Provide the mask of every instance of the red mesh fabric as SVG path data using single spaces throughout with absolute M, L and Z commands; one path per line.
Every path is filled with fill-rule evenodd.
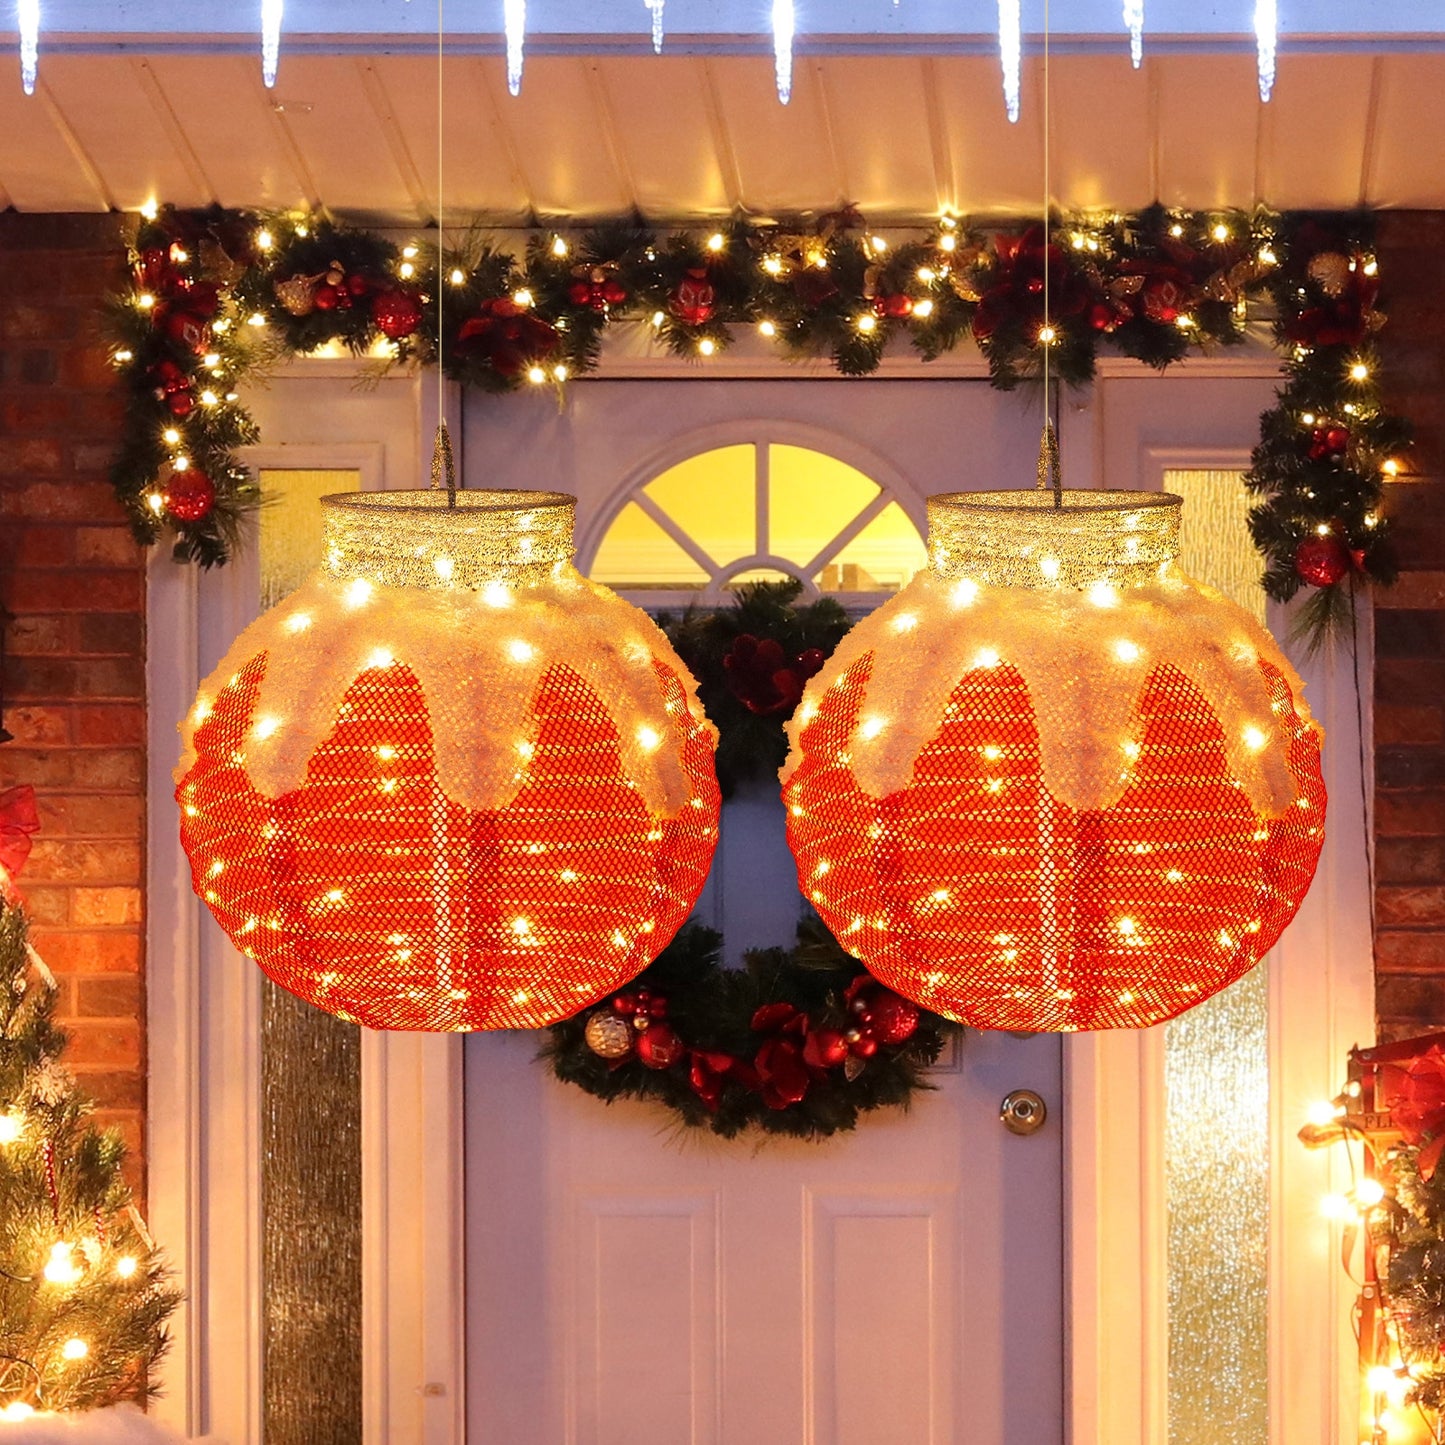
M 1288 764 L 1298 799 L 1282 818 L 1260 819 L 1229 770 L 1221 726 L 1201 693 L 1171 666 L 1155 667 L 1146 681 L 1131 734 L 1141 742 L 1129 785 L 1114 807 L 1078 812 L 1054 800 L 1043 784 L 1034 710 L 1021 674 L 1008 665 L 970 670 L 955 688 L 942 727 L 918 758 L 910 786 L 877 801 L 860 791 L 845 760 L 873 657 L 870 652 L 828 693 L 801 737 L 802 760 L 785 788 L 789 836 L 803 890 L 842 942 L 888 987 L 942 1014 L 978 1028 L 1048 1031 L 1148 1026 L 1179 1013 L 1240 977 L 1274 944 L 1309 888 L 1322 844 L 1325 798 L 1316 735 L 1297 718 L 1290 690 L 1279 672 L 1262 662 L 1276 716 L 1289 734 Z
M 653 660 L 677 732 L 661 745 L 681 748 L 692 796 L 673 819 L 654 817 L 620 768 L 618 728 L 573 670 L 559 663 L 545 670 L 531 706 L 538 741 L 514 801 L 498 811 L 474 812 L 450 802 L 437 785 L 426 701 L 411 671 L 401 664 L 362 672 L 346 694 L 334 731 L 311 758 L 302 787 L 271 800 L 255 792 L 240 762 L 267 660 L 262 653 L 220 695 L 195 737 L 196 762 L 178 786 L 182 841 L 192 864 L 194 885 L 232 941 L 281 986 L 325 1010 L 376 1028 L 448 1031 L 542 1026 L 570 1015 L 639 973 L 671 939 L 702 889 L 715 845 L 720 802 L 708 733 L 690 719 L 676 674 Z

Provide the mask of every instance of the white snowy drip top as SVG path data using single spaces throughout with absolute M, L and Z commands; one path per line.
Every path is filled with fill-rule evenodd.
M 444 493 L 376 493 L 367 498 L 327 498 L 328 561 L 292 594 L 244 630 L 202 686 L 195 706 L 180 725 L 184 751 L 176 773 L 178 783 L 195 763 L 194 734 L 222 690 L 259 654 L 267 654 L 266 671 L 244 750 L 245 772 L 258 793 L 274 798 L 302 786 L 311 756 L 334 732 L 342 699 L 361 672 L 396 662 L 412 670 L 426 698 L 440 786 L 450 800 L 477 812 L 503 808 L 515 797 L 537 731 L 529 713 L 537 686 L 549 665 L 566 663 L 606 707 L 620 734 L 623 768 L 655 815 L 671 818 L 689 799 L 679 740 L 692 725 L 707 725 L 690 675 L 662 633 L 644 613 L 580 575 L 570 563 L 573 498 L 547 493 L 458 493 L 459 508 L 448 510 Z M 670 714 L 653 667 L 654 657 L 678 674 L 691 720 Z
M 1057 800 L 1081 812 L 1116 804 L 1128 785 L 1138 701 L 1153 668 L 1171 665 L 1201 692 L 1221 724 L 1232 772 L 1261 817 L 1278 817 L 1297 800 L 1286 762 L 1292 739 L 1285 720 L 1274 713 L 1261 659 L 1285 677 L 1300 720 L 1312 726 L 1300 679 L 1268 632 L 1225 596 L 1187 577 L 1173 560 L 1179 501 L 1131 493 L 1066 493 L 1063 512 L 1039 503 L 1048 494 L 1020 492 L 930 498 L 930 553 L 934 564 L 850 632 L 808 687 L 788 729 L 792 747 L 781 774 L 785 783 L 800 763 L 799 734 L 824 703 L 825 694 L 867 653 L 878 654 L 849 746 L 852 771 L 862 791 L 878 799 L 908 786 L 919 754 L 939 734 L 950 697 L 966 672 L 1008 664 L 1022 674 L 1036 715 L 1044 783 Z M 971 528 L 981 503 L 999 525 Z M 1013 556 L 1000 556 L 1000 526 L 1012 534 Z M 1145 560 L 1134 553 L 1161 546 L 1168 555 Z M 999 518 L 1008 497 L 1018 500 L 1014 518 Z M 1151 539 L 1131 550 L 1142 531 Z

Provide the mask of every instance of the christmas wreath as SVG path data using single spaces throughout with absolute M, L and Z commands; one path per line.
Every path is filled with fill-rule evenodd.
M 751 951 L 742 970 L 719 964 L 720 934 L 689 923 L 631 986 L 586 1012 L 551 1027 L 542 1054 L 556 1077 L 610 1103 L 621 1098 L 649 1100 L 669 1107 L 681 1125 L 733 1138 L 749 1129 L 813 1140 L 852 1130 L 862 1114 L 887 1106 L 907 1107 L 917 1091 L 930 1087 L 922 1072 L 939 1058 L 956 1024 L 926 1011 L 878 984 L 814 917 L 801 923 L 795 948 Z
M 643 324 L 675 355 L 699 362 L 728 347 L 741 327 L 753 328 L 791 358 L 828 358 L 843 375 L 868 375 L 900 338 L 930 361 L 972 339 L 1003 390 L 1049 370 L 1069 385 L 1089 381 L 1103 352 L 1132 356 L 1160 369 L 1201 351 L 1242 342 L 1252 318 L 1271 321 L 1287 379 L 1263 422 L 1247 482 L 1256 496 L 1250 532 L 1266 560 L 1265 590 L 1279 600 L 1316 588 L 1306 626 L 1318 633 L 1348 610 L 1358 583 L 1392 581 L 1395 572 L 1380 484 L 1397 470 L 1409 427 L 1382 406 L 1375 338 L 1384 321 L 1368 216 L 1180 211 L 1154 206 L 1133 214 L 1088 214 L 981 229 L 953 216 L 921 224 L 892 242 L 874 233 L 854 207 L 777 225 L 740 220 L 710 232 L 659 233 L 633 220 L 600 225 L 577 236 L 536 232 L 519 258 L 475 230 L 443 253 L 309 215 L 161 211 L 140 226 L 132 253 L 132 283 L 114 299 L 115 361 L 128 397 L 124 435 L 111 477 L 142 541 L 173 535 L 179 557 L 209 565 L 227 559 L 241 519 L 259 498 L 235 451 L 258 438 L 237 389 L 246 372 L 331 342 L 389 365 L 437 362 L 460 384 L 495 392 L 561 384 L 598 367 L 604 331 L 619 323 Z
M 697 682 L 700 700 L 719 733 L 715 767 L 724 796 L 729 796 L 748 780 L 775 780 L 788 748 L 783 726 L 801 699 L 804 685 L 822 666 L 852 624 L 838 603 L 825 597 L 801 607 L 795 605 L 802 588 L 800 581 L 747 583 L 738 589 L 733 606 L 715 610 L 691 609 L 678 620 L 665 614 L 657 619 Z

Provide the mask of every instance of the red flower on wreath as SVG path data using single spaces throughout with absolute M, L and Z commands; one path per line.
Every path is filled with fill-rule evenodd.
M 1121 287 L 1115 288 L 1112 294 L 1114 307 L 1130 319 L 1142 314 L 1148 320 L 1161 324 L 1173 324 L 1198 301 L 1198 289 L 1190 273 L 1180 266 L 1164 261 L 1141 260 L 1122 262 L 1118 268 L 1121 277 L 1139 277 L 1138 290 L 1131 291 Z
M 1029 333 L 1044 323 L 1045 274 L 1048 279 L 1050 320 L 1059 321 L 1078 317 L 1088 312 L 1095 298 L 1086 278 L 1073 264 L 1066 250 L 1055 244 L 1045 245 L 1043 228 L 1035 226 L 1016 236 L 998 236 L 994 242 L 995 260 L 992 277 L 975 310 L 971 328 L 977 341 L 987 341 L 1001 328 L 1020 327 Z
M 561 339 L 557 329 L 506 296 L 482 302 L 477 315 L 464 322 L 458 332 L 454 349 L 464 357 L 487 361 L 499 375 L 510 378 L 549 359 L 559 349 Z
M 775 639 L 760 639 L 750 634 L 741 634 L 735 640 L 723 663 L 729 688 L 748 710 L 759 715 L 791 713 L 801 699 L 805 682 L 819 671 L 826 659 L 822 650 L 813 647 L 790 659 Z
M 1359 346 L 1380 323 L 1380 316 L 1375 307 L 1379 292 L 1378 276 L 1367 275 L 1363 258 L 1356 256 L 1351 261 L 1341 257 L 1338 278 L 1319 282 L 1314 269 L 1307 271 L 1325 293 L 1320 301 L 1284 319 L 1281 329 L 1286 338 L 1298 344 L 1314 347 Z M 1314 260 L 1336 257 L 1334 252 L 1327 252 Z

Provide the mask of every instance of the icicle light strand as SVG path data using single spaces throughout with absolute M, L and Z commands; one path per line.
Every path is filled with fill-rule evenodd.
M 1130 34 L 1130 54 L 1133 67 L 1137 69 L 1142 65 L 1143 49 L 1144 0 L 1124 0 L 1123 9 L 1123 18 Z
M 523 72 L 526 13 L 525 0 L 504 0 L 504 20 L 506 39 L 508 89 L 512 96 L 519 96 Z
M 773 0 L 772 15 L 776 82 L 779 101 L 784 105 L 788 104 L 791 96 L 793 63 L 793 48 L 795 33 L 795 12 L 793 0 Z
M 275 86 L 278 72 L 280 37 L 284 6 L 283 0 L 262 0 L 261 13 L 262 64 L 263 82 L 268 89 Z
M 1254 23 L 1257 47 L 1258 81 L 1261 101 L 1266 103 L 1270 100 L 1276 75 L 1277 32 L 1278 23 L 1277 0 L 1256 0 Z
M 658 54 L 662 52 L 664 41 L 664 18 L 665 0 L 646 0 L 647 7 L 651 13 L 651 36 L 654 52 Z
M 1007 115 L 1011 123 L 1018 122 L 1020 111 L 1021 17 L 1021 0 L 998 0 L 999 47 Z
M 17 15 L 20 38 L 20 50 L 22 85 L 26 95 L 33 95 L 36 85 L 38 61 L 38 37 L 40 21 L 40 11 L 39 0 L 18 0 Z

